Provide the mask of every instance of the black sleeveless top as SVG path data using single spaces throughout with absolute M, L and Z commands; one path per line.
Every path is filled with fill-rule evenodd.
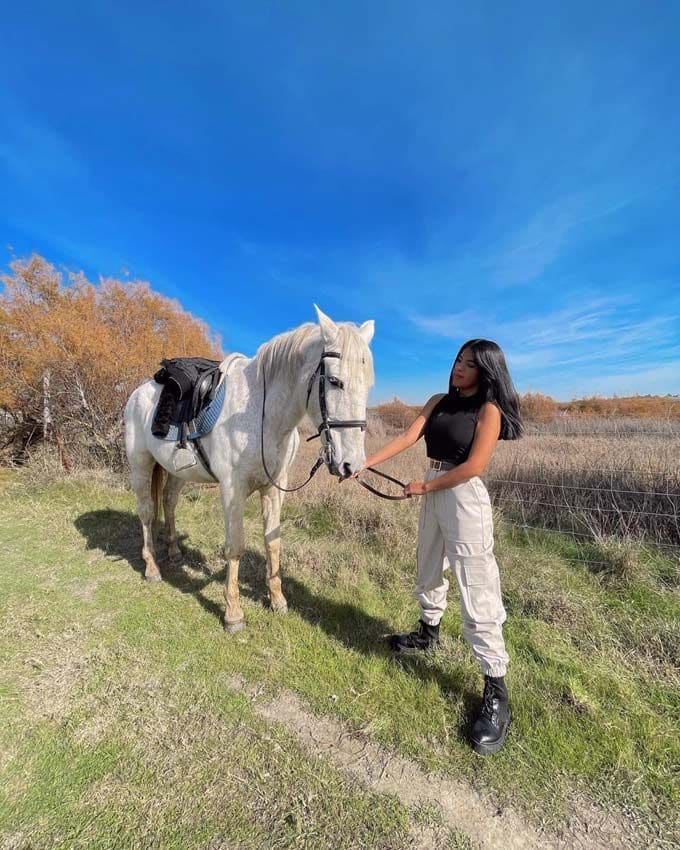
M 425 427 L 424 434 L 428 458 L 444 461 L 457 465 L 464 462 L 468 457 L 473 440 L 479 410 L 485 399 L 481 388 L 474 395 L 467 397 L 449 393 L 436 404 Z

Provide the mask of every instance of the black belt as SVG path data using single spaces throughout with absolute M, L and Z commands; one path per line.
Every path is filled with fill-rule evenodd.
M 429 468 L 436 470 L 448 470 L 453 468 L 457 465 L 446 461 L 435 460 L 427 457 Z

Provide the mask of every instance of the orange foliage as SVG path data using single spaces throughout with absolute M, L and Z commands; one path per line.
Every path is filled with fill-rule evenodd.
M 639 395 L 637 396 L 605 398 L 597 396 L 593 396 L 559 404 L 560 409 L 569 413 L 608 416 L 624 416 L 637 418 L 670 419 L 680 419 L 680 397 L 667 395 L 668 396 Z
M 383 418 L 386 423 L 391 427 L 399 429 L 404 429 L 410 426 L 416 417 L 421 408 L 417 406 L 413 407 L 406 404 L 395 396 L 392 401 L 383 403 L 374 408 L 372 412 L 376 413 Z
M 528 420 L 545 423 L 553 421 L 558 413 L 558 403 L 551 397 L 541 393 L 525 393 L 520 398 L 522 417 Z
M 551 423 L 562 414 L 583 415 L 606 417 L 626 417 L 642 419 L 680 419 L 680 396 L 648 396 L 614 397 L 608 398 L 593 396 L 568 402 L 559 402 L 547 394 L 529 392 L 520 396 L 522 417 L 528 421 Z M 411 423 L 422 406 L 409 406 L 396 397 L 391 401 L 378 406 L 372 410 L 383 417 L 386 422 L 397 428 L 406 427 Z
M 84 440 L 110 462 L 109 448 L 120 460 L 122 456 L 122 409 L 132 389 L 155 372 L 162 357 L 193 355 L 222 359 L 220 338 L 211 336 L 206 324 L 181 309 L 179 303 L 152 292 L 147 282 L 104 279 L 95 286 L 81 273 L 64 276 L 42 257 L 35 255 L 26 260 L 16 260 L 10 264 L 11 274 L 0 275 L 4 290 L 0 298 L 0 407 L 11 414 L 17 422 L 50 422 L 57 438 L 61 436 L 67 445 Z

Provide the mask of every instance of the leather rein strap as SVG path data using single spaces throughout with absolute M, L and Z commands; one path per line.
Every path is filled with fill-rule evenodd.
M 381 492 L 359 478 L 357 478 L 358 483 L 369 491 L 382 498 L 390 500 L 402 500 L 410 498 L 412 497 L 409 495 L 389 495 Z M 403 488 L 405 484 L 399 480 L 372 467 L 366 467 L 365 470 L 380 476 L 383 478 L 393 482 Z
M 324 462 L 331 466 L 333 447 L 331 437 L 331 428 L 350 428 L 359 427 L 363 431 L 366 427 L 366 420 L 332 420 L 328 418 L 328 412 L 326 403 L 325 386 L 326 380 L 341 389 L 345 386 L 341 380 L 334 376 L 326 376 L 324 359 L 328 357 L 340 359 L 342 355 L 338 352 L 323 351 L 318 365 L 309 379 L 306 402 L 307 408 L 315 377 L 319 376 L 319 402 L 322 419 L 321 423 L 318 427 L 318 433 L 307 439 L 307 441 L 320 437 L 323 432 L 326 438 L 326 443 L 323 454 L 318 458 L 305 482 L 295 488 L 283 488 L 275 482 L 267 469 L 264 454 L 264 433 L 266 390 L 266 377 L 263 369 L 263 398 L 261 428 L 261 458 L 264 470 L 270 483 L 283 492 L 294 492 L 305 486 Z
M 284 488 L 277 484 L 270 474 L 266 466 L 264 451 L 264 422 L 266 395 L 266 378 L 263 368 L 263 398 L 261 428 L 261 460 L 266 475 L 271 484 L 279 490 L 283 492 L 294 492 L 306 486 L 324 462 L 324 457 L 319 457 L 312 468 L 306 481 L 302 484 L 293 488 Z
M 283 488 L 275 482 L 267 469 L 264 454 L 264 433 L 266 390 L 266 377 L 263 369 L 263 399 L 261 425 L 261 458 L 263 467 L 269 481 L 278 489 L 283 492 L 294 492 L 306 486 L 323 463 L 331 464 L 333 448 L 331 437 L 331 428 L 360 428 L 363 432 L 367 425 L 366 420 L 332 420 L 328 418 L 325 389 L 326 381 L 341 389 L 345 386 L 341 380 L 334 376 L 326 376 L 324 358 L 340 358 L 342 354 L 332 351 L 323 351 L 319 363 L 309 379 L 307 392 L 306 407 L 308 407 L 309 401 L 315 378 L 319 376 L 319 402 L 322 419 L 321 423 L 318 427 L 318 433 L 307 438 L 307 442 L 320 437 L 322 433 L 327 437 L 323 455 L 318 458 L 311 470 L 307 480 L 297 487 L 289 488 Z M 411 497 L 406 495 L 395 496 L 382 493 L 367 483 L 357 478 L 358 483 L 371 492 L 382 498 L 390 500 L 403 500 Z M 403 482 L 370 466 L 365 469 L 397 484 L 403 488 Z

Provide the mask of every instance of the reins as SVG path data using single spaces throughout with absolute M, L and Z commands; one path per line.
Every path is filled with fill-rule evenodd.
M 384 499 L 393 500 L 402 500 L 410 498 L 410 495 L 391 495 L 383 493 L 373 487 L 369 484 L 359 478 L 357 478 L 358 483 L 365 488 L 376 495 Z M 405 484 L 399 480 L 372 467 L 366 467 L 364 471 L 369 471 L 397 484 L 403 488 Z
M 339 378 L 325 373 L 325 358 L 341 358 L 340 352 L 324 351 L 316 368 L 308 382 L 306 405 L 307 409 L 315 377 L 319 377 L 319 403 L 322 419 L 321 423 L 318 427 L 318 433 L 307 438 L 307 442 L 325 435 L 326 439 L 324 450 L 313 466 L 306 481 L 296 487 L 284 488 L 276 483 L 267 469 L 264 454 L 264 434 L 266 391 L 266 379 L 264 366 L 262 371 L 263 379 L 263 397 L 261 423 L 261 458 L 264 471 L 270 483 L 282 492 L 294 492 L 306 486 L 321 466 L 326 463 L 330 466 L 333 461 L 333 446 L 331 436 L 331 428 L 360 428 L 363 432 L 367 425 L 366 420 L 332 420 L 328 418 L 325 393 L 325 380 L 341 389 L 345 386 Z M 380 492 L 369 484 L 357 478 L 359 484 L 379 497 L 390 500 L 403 500 L 411 497 L 407 495 L 391 495 Z M 393 482 L 403 488 L 405 484 L 397 479 L 372 467 L 366 467 L 366 470 Z
M 263 399 L 261 429 L 261 458 L 263 467 L 269 481 L 279 490 L 283 492 L 294 492 L 302 488 L 307 485 L 318 470 L 324 464 L 324 459 L 321 455 L 313 466 L 306 481 L 302 484 L 296 487 L 290 488 L 284 488 L 276 483 L 268 471 L 265 460 L 264 451 L 264 419 L 266 395 L 266 379 L 263 367 Z

